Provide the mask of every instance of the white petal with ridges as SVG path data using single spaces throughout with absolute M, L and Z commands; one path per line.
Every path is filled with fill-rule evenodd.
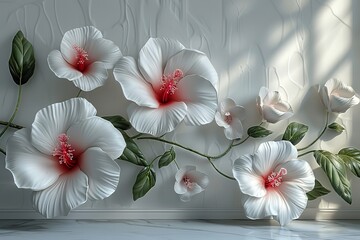
M 152 87 L 149 83 L 145 81 L 138 69 L 134 59 L 131 57 L 122 57 L 118 62 L 115 67 L 113 73 L 116 81 L 118 81 L 122 88 L 124 95 L 127 99 L 136 103 L 137 105 L 146 107 L 155 108 L 159 107 L 159 103 L 156 98 L 155 93 Z
M 178 53 L 170 58 L 166 65 L 164 72 L 165 76 L 171 74 L 177 69 L 179 69 L 183 72 L 184 76 L 191 75 L 197 75 L 201 76 L 211 82 L 214 87 L 218 90 L 218 77 L 217 73 L 215 69 L 208 58 L 204 53 L 194 50 L 184 49 Z
M 115 63 L 119 60 L 122 55 L 120 50 L 118 46 L 117 46 L 111 41 L 103 38 L 99 38 L 92 41 L 91 40 L 91 45 L 88 50 L 89 57 L 88 57 L 90 62 L 94 62 L 98 61 L 103 63 L 106 69 L 110 69 L 114 67 Z
M 236 160 L 235 161 L 233 167 L 233 175 L 234 177 L 237 181 L 239 185 L 241 192 L 248 195 L 255 197 L 261 197 L 265 196 L 266 192 L 266 190 L 264 186 L 264 181 L 262 177 L 255 172 L 254 171 L 252 167 L 253 165 L 253 156 L 249 155 L 245 155 L 240 158 Z
M 169 39 L 165 38 L 150 38 L 143 47 L 140 51 L 139 56 L 139 67 L 140 71 L 146 80 L 147 81 L 152 84 L 153 88 L 160 88 L 161 84 L 161 81 L 164 69 L 167 62 L 173 55 L 185 48 L 181 43 L 176 40 Z
M 209 182 L 209 179 L 207 175 L 201 172 L 194 170 L 192 170 L 187 173 L 190 177 L 192 181 L 199 185 L 200 187 L 204 189 L 208 186 Z
M 146 133 L 157 136 L 173 131 L 179 123 L 183 120 L 187 113 L 187 107 L 185 103 L 181 102 L 174 102 L 165 106 L 161 106 L 158 108 L 154 108 L 140 107 L 134 104 L 131 104 L 128 109 L 128 114 L 130 117 L 130 122 L 137 131 L 142 133 Z
M 80 150 L 85 150 L 92 147 L 98 147 L 107 154 L 111 159 L 115 159 L 119 157 L 122 153 L 126 145 L 126 144 L 122 135 L 110 122 L 106 120 L 96 116 L 79 121 L 75 124 L 71 125 L 67 133 L 68 138 L 69 136 L 69 142 L 73 146 Z
M 83 91 L 90 91 L 95 89 L 104 85 L 108 77 L 108 73 L 107 70 L 102 62 L 95 62 L 93 63 L 87 67 L 86 71 L 81 77 L 74 80 L 73 82 L 75 86 L 79 88 Z
M 360 99 L 355 96 L 351 97 L 352 98 L 347 98 L 334 95 L 332 95 L 330 99 L 330 107 L 332 112 L 341 113 L 343 113 L 353 106 L 358 104 Z
M 87 176 L 75 166 L 69 173 L 61 175 L 55 183 L 49 187 L 41 191 L 33 192 L 33 200 L 34 208 L 41 214 L 47 218 L 52 218 L 58 216 L 64 216 L 68 214 L 70 210 L 77 207 L 86 202 L 87 198 L 88 180 Z
M 74 98 L 60 103 L 56 103 L 42 109 L 36 114 L 35 119 L 32 125 L 31 134 L 31 142 L 33 146 L 43 153 L 47 155 L 52 155 L 54 150 L 58 144 L 58 138 L 61 133 L 66 133 L 70 126 L 75 123 L 86 118 L 96 115 L 96 110 L 92 104 L 85 99 L 81 98 Z
M 276 170 L 275 168 L 275 172 L 279 172 L 280 168 L 284 168 L 287 170 L 287 174 L 283 176 L 283 177 L 282 181 L 287 183 L 288 184 L 296 185 L 296 186 L 300 187 L 303 191 L 307 192 L 311 191 L 314 187 L 315 183 L 315 178 L 312 170 L 311 167 L 306 161 L 302 160 L 294 159 L 294 160 L 286 162 L 282 164 Z
M 224 99 L 224 100 L 220 102 L 218 107 L 220 112 L 223 114 L 227 112 L 231 109 L 235 107 L 236 105 L 236 104 L 233 99 L 229 98 L 228 98 Z
M 10 170 L 14 178 L 14 181 L 17 187 L 30 189 L 36 191 L 45 189 L 54 183 L 63 172 L 59 166 L 59 162 L 51 156 L 41 153 L 31 145 L 30 130 L 26 129 L 22 129 L 15 132 L 12 137 L 9 138 L 7 145 L 6 152 L 7 154 L 5 159 L 6 165 L 5 164 L 6 169 Z
M 244 107 L 240 106 L 235 106 L 231 108 L 230 107 L 229 112 L 232 117 L 232 118 L 236 118 L 240 120 L 243 120 L 245 117 L 246 111 Z
M 287 141 L 270 141 L 261 143 L 257 151 L 254 155 L 253 166 L 254 171 L 260 176 L 267 177 L 278 165 L 297 158 L 297 151 L 295 147 L 291 143 Z
M 98 200 L 103 199 L 110 196 L 116 189 L 119 181 L 120 173 L 120 168 L 116 162 L 110 158 L 108 154 L 97 147 L 93 147 L 86 150 L 81 156 L 81 160 L 79 164 L 80 169 L 88 176 L 88 181 L 89 187 L 88 192 L 88 196 L 90 200 Z
M 68 80 L 72 81 L 82 76 L 83 74 L 67 62 L 66 62 L 61 53 L 57 50 L 52 50 L 48 56 L 47 60 L 49 67 L 54 73 L 57 77 L 62 78 L 68 79 Z
M 229 127 L 225 129 L 224 130 L 225 135 L 227 139 L 232 140 L 242 138 L 243 134 L 243 128 L 242 124 L 240 120 L 236 118 L 233 118 L 232 123 L 231 121 L 230 127 Z
M 189 125 L 203 125 L 209 123 L 214 119 L 217 106 L 217 94 L 216 90 L 212 84 L 207 80 L 200 76 L 194 75 L 183 77 L 178 84 L 178 89 L 176 93 L 176 97 L 179 101 L 183 101 L 186 103 L 188 112 L 184 120 L 185 123 Z
M 175 182 L 174 187 L 174 191 L 178 194 L 185 194 L 187 192 L 187 188 L 182 182 L 182 181 L 178 182 Z
M 218 126 L 226 128 L 228 128 L 231 126 L 224 120 L 224 116 L 221 113 L 217 111 L 215 114 L 215 120 Z

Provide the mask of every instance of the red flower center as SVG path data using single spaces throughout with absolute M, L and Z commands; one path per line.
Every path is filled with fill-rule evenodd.
M 190 189 L 193 188 L 194 184 L 190 178 L 186 176 L 184 176 L 182 180 L 186 187 Z
M 76 63 L 76 68 L 81 72 L 82 72 L 86 69 L 87 65 L 88 57 L 88 53 L 82 48 L 76 45 L 73 47 L 76 52 L 76 60 L 75 65 Z
M 168 75 L 169 76 L 163 75 L 161 81 L 162 81 L 162 85 L 160 89 L 162 95 L 161 97 L 161 101 L 162 103 L 166 103 L 169 101 L 169 97 L 174 94 L 177 89 L 177 85 L 182 78 L 183 77 L 183 73 L 180 69 L 176 69 L 173 73 Z
M 73 153 L 76 150 L 72 148 L 72 147 L 68 142 L 69 138 L 68 137 L 65 133 L 59 135 L 58 140 L 59 140 L 58 147 L 55 148 L 53 152 L 53 156 L 58 157 L 59 161 L 59 162 L 61 165 L 63 164 L 70 169 L 74 167 L 77 163 Z
M 269 188 L 270 187 L 274 188 L 280 186 L 282 182 L 283 178 L 287 173 L 287 170 L 285 168 L 281 168 L 278 173 L 272 172 L 269 176 L 268 175 L 266 180 L 265 178 L 265 188 Z
M 232 121 L 232 117 L 230 113 L 231 112 L 226 112 L 224 115 L 224 121 L 228 124 L 230 124 Z

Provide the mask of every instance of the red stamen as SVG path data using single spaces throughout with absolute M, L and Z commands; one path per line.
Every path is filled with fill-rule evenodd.
M 192 187 L 193 189 L 194 184 L 190 178 L 186 176 L 184 176 L 182 180 L 187 188 L 191 189 Z
M 63 133 L 64 134 L 60 134 L 58 138 L 59 139 L 59 143 L 58 147 L 54 149 L 53 156 L 58 156 L 59 162 L 60 164 L 64 164 L 70 169 L 76 165 L 76 160 L 72 159 L 74 158 L 73 152 L 75 151 L 68 142 L 68 138 L 69 139 L 67 135 Z
M 76 56 L 77 62 L 76 60 L 77 69 L 82 72 L 83 71 L 85 70 L 86 66 L 86 61 L 88 61 L 88 53 L 82 48 L 76 45 L 73 47 L 76 52 Z
M 282 181 L 283 176 L 287 174 L 287 170 L 285 168 L 281 168 L 278 173 L 273 172 L 269 175 L 265 181 L 265 188 L 269 188 L 270 187 L 274 188 L 280 186 Z
M 232 121 L 232 117 L 230 113 L 231 112 L 227 112 L 223 115 L 225 115 L 224 120 L 227 124 L 230 124 Z
M 174 94 L 177 89 L 177 85 L 183 76 L 183 72 L 179 69 L 176 69 L 173 73 L 167 76 L 165 75 L 162 76 L 162 85 L 160 89 L 161 90 L 163 90 L 162 97 L 161 101 L 163 102 L 161 103 L 167 103 L 169 100 L 169 96 Z

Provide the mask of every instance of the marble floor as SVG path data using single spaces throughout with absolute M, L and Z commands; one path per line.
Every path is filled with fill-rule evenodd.
M 360 220 L 349 220 L 317 221 L 297 220 L 285 227 L 281 227 L 275 222 L 266 220 L 262 221 L 228 220 L 0 220 L 0 240 L 18 240 L 22 239 L 39 240 L 55 240 L 60 239 L 65 240 L 89 240 L 93 239 L 100 240 L 121 239 L 128 240 L 157 240 L 161 239 L 176 240 L 192 239 L 197 240 L 203 239 L 208 240 L 223 240 L 270 239 L 339 239 L 343 240 L 354 239 L 360 239 Z

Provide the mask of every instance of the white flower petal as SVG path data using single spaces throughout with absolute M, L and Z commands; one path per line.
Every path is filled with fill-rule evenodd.
M 230 125 L 230 127 L 224 129 L 224 132 L 227 139 L 232 140 L 242 138 L 243 134 L 243 127 L 241 122 L 239 119 L 235 118 L 236 119 L 233 119 Z
M 108 155 L 111 159 L 115 159 L 119 157 L 122 153 L 126 145 L 126 144 L 122 135 L 110 122 L 106 120 L 96 116 L 94 116 L 83 120 L 71 125 L 67 132 L 67 136 L 69 137 L 69 142 L 72 146 L 76 147 L 75 150 L 85 150 L 91 147 L 98 147 Z
M 184 49 L 178 53 L 170 58 L 166 64 L 164 71 L 165 76 L 172 74 L 176 69 L 180 69 L 183 72 L 184 76 L 191 75 L 197 75 L 202 77 L 206 79 L 211 82 L 213 86 L 217 89 L 218 87 L 218 77 L 217 73 L 215 69 L 208 58 L 204 53 L 194 50 Z
M 254 197 L 247 195 L 242 195 L 242 200 L 245 213 L 246 217 L 253 220 L 260 219 L 264 218 L 268 216 L 272 216 L 277 215 L 278 211 L 278 203 L 279 205 L 278 194 L 274 191 L 270 192 L 269 192 L 263 197 Z
M 276 104 L 270 105 L 264 105 L 262 110 L 263 112 L 263 119 L 270 123 L 275 123 L 281 120 L 283 120 L 291 117 L 292 115 L 293 117 L 293 112 L 290 105 L 289 104 L 284 102 L 281 102 Z
M 232 117 L 232 118 L 236 118 L 240 120 L 243 120 L 245 117 L 246 111 L 244 107 L 240 106 L 235 106 L 231 108 L 230 107 L 229 112 Z
M 219 112 L 217 111 L 215 114 L 215 120 L 218 126 L 226 128 L 227 128 L 231 126 L 224 120 L 224 116 Z
M 269 92 L 269 89 L 265 87 L 261 87 L 259 93 L 258 97 L 262 100 L 260 101 L 263 101 L 265 99 Z
M 183 101 L 186 103 L 188 112 L 184 120 L 185 123 L 191 125 L 203 125 L 209 123 L 214 119 L 217 106 L 217 94 L 216 90 L 210 82 L 202 77 L 195 75 L 191 75 L 183 78 L 178 84 L 178 89 L 175 95 L 174 99 L 179 101 Z
M 196 183 L 194 183 L 190 189 L 188 187 L 188 192 L 190 197 L 191 197 L 205 190 L 205 189 L 198 184 Z
M 187 107 L 185 103 L 181 102 L 174 102 L 164 106 L 163 105 L 159 108 L 155 108 L 140 107 L 134 104 L 131 104 L 128 109 L 128 114 L 130 117 L 130 122 L 137 131 L 142 133 L 146 133 L 157 136 L 173 131 L 176 127 L 184 118 L 187 113 Z
M 113 73 L 115 78 L 120 84 L 122 88 L 124 95 L 127 99 L 136 103 L 137 105 L 146 107 L 155 108 L 159 107 L 159 102 L 157 101 L 155 93 L 152 87 L 149 83 L 145 81 L 138 69 L 134 59 L 131 57 L 122 57 L 118 62 L 115 67 Z
M 14 181 L 17 187 L 30 189 L 36 191 L 44 189 L 53 184 L 63 172 L 63 171 L 58 162 L 50 156 L 45 155 L 40 152 L 31 145 L 30 130 L 26 129 L 22 129 L 15 132 L 12 137 L 9 138 L 6 150 L 7 154 L 5 159 L 6 165 L 6 169 L 10 170 L 14 178 Z
M 179 182 L 176 181 L 174 185 L 174 191 L 178 194 L 185 194 L 187 192 L 187 188 L 181 181 Z
M 152 85 L 154 89 L 158 89 L 161 85 L 161 81 L 164 69 L 166 64 L 170 57 L 171 57 L 178 52 L 185 48 L 181 43 L 176 40 L 169 39 L 165 38 L 150 38 L 143 47 L 140 51 L 139 56 L 139 67 L 140 71 L 146 80 Z
M 82 76 L 83 74 L 70 65 L 68 62 L 66 62 L 61 53 L 57 50 L 52 50 L 48 56 L 47 60 L 49 67 L 54 73 L 57 77 L 62 78 L 68 79 L 68 80 L 72 81 Z
M 177 172 L 175 176 L 175 178 L 177 182 L 181 182 L 182 180 L 182 179 L 187 172 L 191 171 L 195 171 L 196 169 L 196 167 L 194 166 L 183 166 L 185 167 L 181 167 Z
M 94 27 L 92 26 L 85 26 L 87 27 L 78 28 L 70 30 L 65 33 L 61 42 L 60 49 L 60 50 L 63 55 L 63 56 L 68 63 L 74 65 L 76 60 L 76 52 L 74 48 L 75 47 L 79 47 L 83 49 L 87 52 L 89 53 L 89 46 L 91 46 L 93 40 L 103 37 L 100 31 Z
M 191 193 L 189 192 L 187 192 L 181 195 L 180 196 L 180 200 L 183 202 L 189 202 L 191 199 Z
M 327 111 L 331 112 L 330 103 L 330 99 L 328 91 L 329 90 L 325 87 L 321 87 L 319 91 L 319 93 L 321 97 L 321 99 L 323 103 L 327 110 Z
M 88 187 L 88 179 L 86 175 L 76 167 L 66 174 L 61 175 L 55 183 L 49 187 L 41 191 L 33 192 L 33 198 L 34 208 L 41 214 L 47 218 L 52 218 L 58 216 L 64 216 L 68 214 L 70 210 L 81 205 L 86 202 L 87 198 L 86 194 Z
M 311 191 L 314 187 L 315 183 L 315 178 L 312 170 L 310 166 L 306 161 L 302 160 L 294 159 L 296 160 L 286 162 L 282 164 L 276 169 L 275 168 L 275 172 L 279 172 L 280 168 L 284 168 L 287 170 L 287 174 L 283 176 L 283 177 L 282 181 L 287 183 L 288 184 L 296 185 L 296 186 L 300 187 L 303 191 L 307 192 Z
M 76 79 L 73 81 L 74 85 L 84 91 L 89 91 L 94 90 L 94 89 L 104 85 L 108 77 L 108 73 L 107 70 L 102 62 L 95 62 L 93 63 L 87 67 L 86 71 L 81 77 Z
M 94 62 L 99 61 L 103 63 L 106 69 L 110 69 L 114 67 L 115 63 L 119 60 L 122 55 L 120 50 L 118 46 L 117 46 L 111 41 L 103 38 L 99 38 L 92 41 L 91 42 L 91 46 L 89 46 L 88 52 L 89 56 L 89 60 L 90 62 Z
M 96 110 L 93 105 L 86 100 L 82 98 L 74 98 L 64 102 L 56 103 L 42 109 L 36 114 L 35 119 L 32 125 L 31 136 L 31 141 L 33 146 L 43 153 L 47 155 L 52 155 L 54 150 L 58 144 L 58 138 L 61 133 L 66 133 L 69 127 L 76 122 L 89 117 L 96 115 Z
M 233 99 L 229 98 L 228 98 L 224 99 L 224 100 L 220 102 L 218 107 L 221 113 L 223 114 L 230 111 L 230 109 L 234 108 L 236 105 L 236 104 Z
M 291 160 L 297 158 L 297 151 L 295 147 L 291 143 L 287 141 L 276 141 L 278 142 L 271 141 L 261 143 L 257 151 L 254 156 L 253 164 L 253 168 L 256 173 L 261 176 L 266 177 L 279 165 Z
M 120 168 L 116 162 L 110 158 L 108 154 L 101 149 L 96 147 L 94 147 L 86 150 L 82 155 L 79 164 L 80 169 L 88 176 L 88 181 L 89 187 L 88 192 L 88 196 L 90 200 L 98 200 L 103 199 L 110 196 L 116 189 L 119 181 L 120 173 Z
M 208 186 L 209 182 L 209 179 L 207 175 L 201 172 L 194 170 L 190 170 L 192 171 L 188 171 L 188 175 L 194 183 L 195 181 L 197 185 L 198 185 L 203 189 L 204 189 Z
M 352 98 L 347 98 L 334 95 L 332 95 L 330 99 L 330 107 L 332 112 L 343 113 L 353 106 L 358 104 L 360 99 L 355 96 L 351 97 Z
M 241 192 L 248 195 L 256 197 L 261 197 L 265 196 L 266 192 L 266 190 L 264 184 L 264 180 L 262 176 L 257 174 L 252 168 L 253 164 L 253 157 L 250 155 L 245 155 L 240 158 L 236 160 L 235 161 L 233 167 L 233 175 L 234 177 L 237 181 L 239 185 Z

